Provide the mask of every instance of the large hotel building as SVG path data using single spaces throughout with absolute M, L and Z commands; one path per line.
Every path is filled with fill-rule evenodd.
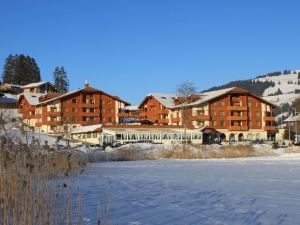
M 40 84 L 30 85 L 25 89 L 19 100 L 18 105 L 19 111 L 22 115 L 23 122 L 36 131 L 46 133 L 67 133 L 79 127 L 102 124 L 103 127 L 131 129 L 133 127 L 140 127 L 144 129 L 153 129 L 174 128 L 181 129 L 185 127 L 194 132 L 201 132 L 203 139 L 203 143 L 209 143 L 217 138 L 222 140 L 235 141 L 262 139 L 273 139 L 276 133 L 275 118 L 273 110 L 277 106 L 246 90 L 236 87 L 215 91 L 199 93 L 187 98 L 178 97 L 174 94 L 154 93 L 147 95 L 141 103 L 137 106 L 130 106 L 130 104 L 120 98 L 91 87 L 86 83 L 84 88 L 76 90 L 72 92 L 61 94 L 55 92 L 50 84 L 45 82 Z M 37 93 L 37 90 L 43 90 L 45 93 Z

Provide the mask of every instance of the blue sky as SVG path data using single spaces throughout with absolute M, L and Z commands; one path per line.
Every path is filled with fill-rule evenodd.
M 27 54 L 35 58 L 41 70 L 43 80 L 52 81 L 53 71 L 56 66 L 64 65 L 68 73 L 72 89 L 83 86 L 84 80 L 88 80 L 93 86 L 118 96 L 135 104 L 139 103 L 148 92 L 175 92 L 178 84 L 187 80 L 192 82 L 201 90 L 233 80 L 249 78 L 269 72 L 280 70 L 300 68 L 300 0 L 253 0 L 249 1 L 231 0 L 91 0 L 0 0 L 0 65 L 3 66 L 5 58 L 10 54 Z

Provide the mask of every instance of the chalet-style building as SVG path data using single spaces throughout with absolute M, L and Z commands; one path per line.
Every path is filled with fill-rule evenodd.
M 140 113 L 143 111 L 137 106 L 126 106 L 125 108 L 121 109 L 120 110 L 118 115 L 119 117 L 119 123 L 124 124 L 128 124 L 143 123 L 143 122 L 140 117 Z
M 174 94 L 152 93 L 146 96 L 146 97 L 139 106 L 140 111 L 141 109 L 140 115 L 140 119 L 147 120 L 153 124 L 160 125 L 179 125 L 180 123 L 180 115 L 179 110 L 174 110 L 172 109 L 176 106 L 175 103 L 176 95 Z
M 150 121 L 154 125 L 169 125 L 186 127 L 190 129 L 199 129 L 200 132 L 203 132 L 203 140 L 205 143 L 213 141 L 216 139 L 229 141 L 265 139 L 274 139 L 276 130 L 275 121 L 275 117 L 272 112 L 277 106 L 250 92 L 240 88 L 234 87 L 217 91 L 205 92 L 190 96 L 186 99 L 182 97 L 178 97 L 174 94 L 148 94 L 139 107 L 140 111 L 139 118 Z
M 16 95 L 22 93 L 22 86 L 20 85 L 5 83 L 4 83 L 0 85 L 0 92 L 3 93 L 7 93 Z
M 211 139 L 218 138 L 224 140 L 235 141 L 265 139 L 274 139 L 276 130 L 275 121 L 275 117 L 272 112 L 277 106 L 250 92 L 240 88 L 235 87 L 231 88 L 208 92 L 201 93 L 200 99 L 188 105 L 191 111 L 189 122 L 194 128 L 200 128 L 203 133 L 203 142 L 209 142 L 213 140 Z
M 37 106 L 40 102 L 41 100 L 40 98 L 46 94 L 40 93 L 25 93 L 21 95 L 18 102 L 18 106 L 19 112 L 22 116 L 23 122 L 28 125 L 31 129 L 33 129 L 38 126 L 37 125 L 38 121 L 41 117 L 41 115 L 37 113 Z
M 24 93 L 55 93 L 56 91 L 56 90 L 53 85 L 49 82 L 37 82 L 35 83 L 31 83 L 24 86 L 22 86 L 23 92 Z
M 19 102 L 19 107 L 23 115 L 23 119 L 25 119 L 29 116 L 30 119 L 34 115 L 35 120 L 30 122 L 37 131 L 47 133 L 58 133 L 71 132 L 75 127 L 100 124 L 107 125 L 111 125 L 119 123 L 119 116 L 118 118 L 119 109 L 123 108 L 129 104 L 117 97 L 91 87 L 87 83 L 84 88 L 80 89 L 54 97 L 47 95 L 39 94 L 35 100 L 32 99 L 33 94 L 28 94 L 24 93 L 22 98 Z M 27 104 L 22 99 L 27 99 L 27 98 L 32 101 Z M 30 105 L 30 106 L 25 108 L 24 107 Z M 28 95 L 32 96 L 28 98 Z

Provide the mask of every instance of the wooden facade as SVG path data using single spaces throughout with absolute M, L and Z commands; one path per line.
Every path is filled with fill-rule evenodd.
M 115 96 L 110 95 L 104 92 L 87 86 L 85 88 L 72 92 L 57 96 L 56 98 L 54 94 L 43 95 L 39 97 L 39 103 L 35 105 L 31 105 L 25 98 L 21 98 L 19 104 L 20 113 L 22 113 L 24 119 L 36 119 L 31 124 L 41 132 L 50 133 L 58 133 L 69 132 L 73 129 L 79 126 L 85 126 L 99 124 L 113 125 L 118 123 L 118 114 L 119 110 L 129 104 Z

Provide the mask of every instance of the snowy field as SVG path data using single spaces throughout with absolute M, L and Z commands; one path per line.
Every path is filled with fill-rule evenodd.
M 299 224 L 300 218 L 300 155 L 283 155 L 283 156 L 225 160 L 167 160 L 105 163 L 97 164 L 91 164 L 84 174 L 74 180 L 74 186 L 80 185 L 84 220 L 84 224 L 96 224 L 98 200 L 102 209 L 106 205 L 110 205 L 109 218 L 109 224 L 128 225 L 193 225 L 197 224 L 210 225 L 218 224 L 239 225 L 270 224 L 277 225 Z

